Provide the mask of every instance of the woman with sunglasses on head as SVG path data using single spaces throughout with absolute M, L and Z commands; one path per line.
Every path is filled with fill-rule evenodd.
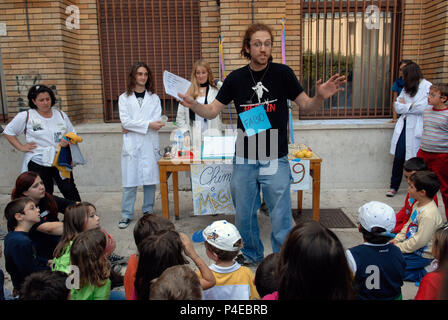
M 35 85 L 28 91 L 29 110 L 19 112 L 6 127 L 3 134 L 10 143 L 18 150 L 25 153 L 23 164 L 21 172 L 32 171 L 39 173 L 45 186 L 45 191 L 53 195 L 54 185 L 55 182 L 65 198 L 75 201 L 81 201 L 78 191 L 74 182 L 72 171 L 69 178 L 62 176 L 58 168 L 53 165 L 54 159 L 58 151 L 59 146 L 66 147 L 70 144 L 63 136 L 70 132 L 76 133 L 68 116 L 62 111 L 55 108 L 56 98 L 52 90 L 48 87 L 44 85 Z M 17 137 L 24 133 L 26 142 L 22 144 Z

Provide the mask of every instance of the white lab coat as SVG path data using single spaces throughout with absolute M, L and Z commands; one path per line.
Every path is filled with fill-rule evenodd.
M 423 114 L 426 109 L 432 107 L 428 105 L 428 96 L 430 87 L 432 83 L 424 79 L 419 84 L 418 90 L 415 96 L 413 97 L 406 93 L 404 89 L 401 92 L 394 103 L 394 107 L 396 111 L 400 116 L 396 123 L 391 142 L 390 154 L 394 155 L 399 137 L 403 129 L 404 123 L 404 119 L 406 119 L 406 151 L 405 160 L 415 157 L 419 148 L 423 129 Z M 404 104 L 397 102 L 402 98 L 404 98 L 405 102 Z M 413 105 L 411 109 L 411 104 Z
M 132 187 L 144 185 L 153 185 L 159 183 L 159 171 L 157 162 L 161 157 L 159 153 L 160 149 L 158 131 L 149 128 L 149 123 L 160 120 L 161 114 L 161 103 L 158 96 L 147 91 L 143 100 L 141 108 L 134 93 L 130 97 L 124 92 L 119 98 L 119 113 L 121 122 L 123 127 L 131 132 L 123 134 L 123 143 L 121 160 L 122 172 L 122 181 L 123 187 Z

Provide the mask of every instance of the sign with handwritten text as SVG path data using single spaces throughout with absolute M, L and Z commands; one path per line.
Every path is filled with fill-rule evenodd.
M 298 158 L 299 159 L 289 160 L 293 182 L 291 182 L 291 190 L 295 191 L 302 190 L 308 190 L 310 185 L 310 161 Z
M 264 108 L 262 105 L 261 105 L 239 114 L 240 119 L 245 129 L 247 136 L 251 136 L 271 128 L 271 124 Z
M 191 173 L 193 200 L 194 215 L 232 214 L 235 214 L 235 210 L 233 204 L 230 189 L 230 185 L 233 169 L 233 165 L 229 164 L 199 164 L 195 165 L 191 164 Z

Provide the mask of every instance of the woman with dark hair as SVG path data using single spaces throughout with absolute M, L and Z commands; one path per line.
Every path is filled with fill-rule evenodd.
M 49 259 L 53 259 L 53 252 L 60 239 L 63 228 L 63 223 L 58 220 L 58 212 L 64 213 L 66 207 L 75 202 L 67 199 L 54 196 L 45 191 L 45 187 L 41 178 L 36 172 L 28 171 L 21 174 L 16 180 L 15 186 L 11 194 L 12 200 L 23 197 L 27 197 L 31 198 L 40 210 L 40 222 L 35 224 L 31 229 L 29 235 L 35 246 L 38 255 Z
M 279 278 L 278 291 L 264 297 L 263 300 L 349 300 L 354 298 L 352 273 L 349 268 L 344 249 L 340 241 L 334 233 L 316 221 L 310 220 L 296 225 L 289 233 L 281 249 L 277 272 Z
M 144 214 L 152 213 L 154 203 L 156 186 L 159 182 L 158 167 L 157 162 L 160 158 L 159 151 L 159 139 L 158 132 L 165 124 L 160 121 L 162 109 L 160 99 L 154 92 L 154 80 L 150 69 L 144 62 L 137 62 L 131 69 L 128 80 L 127 91 L 120 95 L 118 103 L 120 119 L 123 127 L 123 143 L 121 159 L 123 192 L 122 201 L 122 218 L 117 226 L 122 229 L 126 228 L 133 217 L 137 186 L 143 186 L 144 197 L 142 210 Z
M 393 197 L 397 192 L 401 183 L 403 172 L 403 166 L 405 161 L 416 156 L 418 150 L 420 145 L 420 141 L 423 131 L 423 114 L 425 109 L 429 107 L 428 102 L 428 96 L 431 83 L 425 79 L 418 65 L 414 62 L 409 62 L 406 66 L 402 68 L 404 83 L 403 89 L 394 103 L 395 110 L 400 116 L 396 123 L 391 143 L 390 153 L 394 156 L 390 189 L 386 194 L 389 197 Z
M 39 173 L 42 180 L 48 193 L 53 194 L 54 186 L 54 181 L 65 198 L 75 201 L 81 200 L 71 172 L 69 178 L 63 177 L 53 163 L 59 147 L 67 147 L 70 143 L 62 137 L 67 133 L 71 132 L 76 133 L 69 118 L 63 111 L 53 108 L 56 102 L 55 96 L 52 90 L 48 87 L 44 85 L 36 85 L 31 87 L 28 93 L 29 107 L 31 109 L 18 113 L 6 127 L 3 133 L 8 141 L 18 150 L 25 153 L 23 164 L 21 172 L 29 170 Z M 26 143 L 22 144 L 17 137 L 23 133 L 25 134 Z

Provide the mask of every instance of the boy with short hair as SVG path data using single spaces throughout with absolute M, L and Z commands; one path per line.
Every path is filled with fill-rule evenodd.
M 397 245 L 403 254 L 406 264 L 406 268 L 404 280 L 410 281 L 419 282 L 426 273 L 425 267 L 431 263 L 434 258 L 432 254 L 432 238 L 435 232 L 443 223 L 439 210 L 433 199 L 435 194 L 438 192 L 440 185 L 439 179 L 435 173 L 428 171 L 420 171 L 413 174 L 409 177 L 409 186 L 408 188 L 409 196 L 415 199 L 412 213 L 409 220 L 402 229 L 391 242 Z
M 448 84 L 440 84 L 436 85 L 431 85 L 428 97 L 428 104 L 434 107 L 428 108 L 424 111 L 423 118 L 423 130 L 420 147 L 417 156 L 422 157 L 427 164 L 429 170 L 433 171 L 438 177 L 440 181 L 440 189 L 445 207 L 445 214 L 448 220 L 448 131 L 448 106 L 446 105 L 448 98 Z
M 396 234 L 400 232 L 404 225 L 408 222 L 415 201 L 407 192 L 404 205 L 400 211 L 396 215 L 396 223 L 395 227 L 393 231 Z M 423 158 L 418 157 L 414 157 L 409 159 L 404 163 L 403 171 L 407 184 L 410 176 L 414 173 L 418 171 L 426 171 L 427 167 L 426 163 Z M 434 198 L 436 205 L 438 205 L 437 195 L 435 195 Z
M 70 300 L 70 289 L 67 287 L 66 282 L 68 276 L 64 272 L 58 271 L 54 271 L 44 270 L 46 271 L 36 272 L 28 276 L 23 283 L 21 289 L 20 300 Z
M 207 256 L 216 262 L 209 267 L 213 273 L 216 279 L 216 285 L 209 289 L 203 291 L 203 300 L 240 300 L 259 299 L 259 295 L 253 282 L 254 278 L 253 272 L 248 268 L 239 264 L 238 262 L 234 261 L 237 256 L 242 245 L 241 235 L 235 226 L 225 220 L 220 220 L 214 222 L 204 229 L 193 234 L 193 242 L 204 242 Z M 202 276 L 198 270 L 199 277 L 203 277 Z
M 388 300 L 401 299 L 401 290 L 406 265 L 401 250 L 388 242 L 394 235 L 390 233 L 395 225 L 395 214 L 393 209 L 386 204 L 376 201 L 372 201 L 365 204 L 359 208 L 358 225 L 358 229 L 363 235 L 364 243 L 360 245 L 353 247 L 346 251 L 346 254 L 349 265 L 355 277 L 355 287 L 358 299 L 365 300 Z
M 24 197 L 12 201 L 8 203 L 4 211 L 7 222 L 8 232 L 4 240 L 4 247 L 5 265 L 6 271 L 10 274 L 14 289 L 13 295 L 16 296 L 19 294 L 22 283 L 27 276 L 34 272 L 45 270 L 50 270 L 51 261 L 36 255 L 36 251 L 28 234 L 34 224 L 40 222 L 40 215 L 39 210 L 34 203 L 32 199 Z

